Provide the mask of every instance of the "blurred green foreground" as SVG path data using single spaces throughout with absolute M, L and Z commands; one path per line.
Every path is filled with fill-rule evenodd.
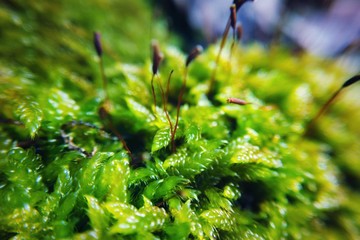
M 171 122 L 175 123 L 177 98 L 183 81 L 186 55 L 170 43 L 178 40 L 166 31 L 166 23 L 155 19 L 152 8 L 146 1 L 105 0 L 79 1 L 35 1 L 8 0 L 0 2 L 0 239 L 360 239 L 360 102 L 358 98 L 359 86 L 347 89 L 325 115 L 316 122 L 311 136 L 304 136 L 308 123 L 326 101 L 350 75 L 333 63 L 304 54 L 295 57 L 287 50 L 275 45 L 269 52 L 256 45 L 234 48 L 230 55 L 231 38 L 220 59 L 213 96 L 209 99 L 206 94 L 219 45 L 212 45 L 190 65 L 186 90 L 180 112 L 179 127 L 175 137 L 176 151 L 171 151 L 170 128 L 162 107 L 159 82 L 165 87 L 170 70 L 174 70 L 169 89 L 168 109 Z M 155 81 L 158 108 L 154 112 L 151 88 L 151 65 L 150 44 L 151 38 L 157 38 L 165 57 Z M 105 104 L 98 58 L 93 47 L 93 31 L 101 32 L 104 51 L 105 72 L 108 82 L 109 102 Z M 252 104 L 242 106 L 225 103 L 230 96 L 243 99 Z M 120 133 L 132 153 L 127 154 L 119 137 Z

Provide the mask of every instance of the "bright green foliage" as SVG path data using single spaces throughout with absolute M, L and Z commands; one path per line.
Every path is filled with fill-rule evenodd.
M 38 103 L 33 101 L 30 99 L 25 98 L 22 103 L 18 107 L 17 111 L 15 113 L 18 117 L 20 121 L 24 123 L 25 127 L 29 132 L 31 137 L 34 138 L 37 131 L 40 127 L 41 122 L 42 118 L 42 112 Z
M 151 201 L 150 201 L 144 197 L 144 206 L 137 210 L 134 206 L 125 204 L 109 202 L 105 204 L 105 208 L 118 220 L 110 229 L 110 234 L 112 235 L 117 233 L 125 235 L 134 234 L 139 235 L 152 236 L 150 233 L 158 230 L 162 228 L 165 222 L 167 215 L 164 209 L 157 207 L 152 205 Z
M 169 145 L 171 137 L 170 127 L 166 127 L 166 128 L 160 129 L 157 131 L 154 137 L 152 145 L 151 152 L 154 152 L 163 148 Z
M 171 130 L 161 103 L 161 92 L 156 84 L 158 106 L 155 113 L 151 89 L 151 62 L 145 53 L 136 51 L 150 42 L 138 34 L 143 27 L 134 12 L 124 10 L 124 15 L 136 20 L 132 26 L 111 7 L 122 6 L 140 11 L 141 1 L 129 2 L 91 1 L 87 4 L 57 1 L 52 4 L 16 1 L 12 4 L 6 1 L 0 5 L 1 42 L 0 83 L 0 239 L 356 239 L 360 234 L 360 168 L 358 163 L 360 154 L 359 102 L 355 97 L 358 86 L 348 90 L 342 96 L 316 124 L 311 136 L 304 136 L 308 122 L 348 75 L 334 64 L 304 54 L 294 57 L 284 49 L 275 47 L 269 52 L 256 45 L 244 48 L 235 48 L 230 62 L 226 50 L 220 59 L 213 96 L 208 97 L 206 92 L 219 45 L 212 45 L 189 66 L 189 74 L 175 139 L 176 150 L 171 149 Z M 185 56 L 176 48 L 163 43 L 162 47 L 165 57 L 156 80 L 165 86 L 168 74 L 174 68 L 167 107 L 173 127 L 176 117 L 176 102 L 183 80 Z M 109 102 L 105 102 L 95 51 L 91 49 L 92 26 L 104 27 L 105 71 L 108 81 Z M 133 42 L 124 42 L 118 40 L 118 29 L 139 39 L 139 47 Z M 252 103 L 244 106 L 225 103 L 228 97 L 236 97 Z M 124 63 L 135 59 L 142 64 L 138 65 Z M 131 153 L 127 152 L 121 139 L 127 143 Z M 39 22 L 49 22 L 43 27 Z
M 91 196 L 86 196 L 86 197 L 88 204 L 88 214 L 91 224 L 92 227 L 99 237 L 106 233 L 107 232 L 103 232 L 109 225 L 110 217 L 109 215 L 100 205 L 97 199 Z

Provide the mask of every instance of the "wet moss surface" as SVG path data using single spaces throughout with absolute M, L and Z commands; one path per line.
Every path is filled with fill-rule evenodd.
M 140 26 L 146 23 L 151 9 L 142 1 L 130 2 L 94 1 L 74 3 L 69 1 L 42 2 L 4 1 L 0 6 L 1 29 L 0 88 L 0 239 L 284 239 L 356 239 L 360 229 L 359 187 L 360 179 L 359 156 L 360 152 L 359 102 L 354 100 L 359 88 L 348 89 L 341 97 L 314 125 L 310 134 L 305 135 L 309 122 L 333 92 L 338 89 L 349 74 L 332 63 L 305 54 L 294 56 L 284 48 L 276 47 L 268 51 L 256 45 L 234 48 L 230 58 L 229 42 L 220 58 L 213 91 L 210 97 L 207 92 L 219 45 L 210 46 L 185 69 L 186 55 L 165 41 L 158 41 L 165 57 L 154 80 L 157 106 L 155 111 L 151 87 L 152 65 L 149 50 L 150 41 L 139 33 Z M 170 122 L 175 125 L 178 97 L 187 71 L 187 82 L 181 107 L 178 127 L 172 148 L 171 135 L 172 131 L 164 111 L 160 84 L 165 88 L 169 74 L 172 70 L 167 106 Z M 108 83 L 108 100 L 103 87 L 98 58 L 92 44 L 93 30 L 101 31 L 105 73 Z M 242 99 L 250 104 L 241 106 L 227 103 L 229 97 Z M 118 24 L 120 16 L 127 19 Z

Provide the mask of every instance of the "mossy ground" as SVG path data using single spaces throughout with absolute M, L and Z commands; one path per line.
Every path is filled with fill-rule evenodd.
M 149 10 L 139 1 L 133 6 L 121 0 L 118 5 L 141 10 L 141 14 L 128 17 L 134 25 L 119 24 L 120 33 L 113 28 L 119 17 L 111 1 L 92 1 L 79 12 L 59 0 L 56 4 L 13 2 L 4 1 L 0 9 L 3 54 L 0 63 L 0 215 L 0 238 L 27 239 L 188 239 L 355 239 L 359 236 L 360 224 L 359 192 L 360 178 L 359 158 L 360 152 L 359 102 L 353 99 L 358 89 L 348 90 L 322 119 L 317 122 L 312 137 L 304 136 L 307 124 L 321 106 L 349 75 L 329 61 L 320 60 L 306 54 L 295 56 L 278 46 L 268 51 L 256 45 L 243 48 L 235 48 L 231 56 L 228 50 L 223 52 L 217 73 L 213 97 L 209 99 L 206 94 L 218 49 L 218 45 L 211 46 L 190 65 L 186 91 L 180 113 L 180 120 L 176 138 L 176 152 L 171 151 L 169 124 L 162 109 L 160 93 L 157 86 L 158 108 L 154 114 L 150 82 L 151 76 L 151 64 L 149 54 L 144 52 L 151 43 L 140 36 L 125 38 L 142 20 L 135 16 L 149 16 Z M 173 123 L 176 116 L 176 103 L 184 75 L 186 56 L 176 48 L 160 42 L 165 57 L 156 80 L 165 83 L 170 71 L 174 70 L 170 85 L 168 109 Z M 105 65 L 110 100 L 106 108 L 111 118 L 99 114 L 104 107 L 104 98 L 97 58 L 92 46 L 92 29 L 104 31 Z M 226 104 L 228 97 L 240 98 L 252 103 L 244 106 Z M 113 129 L 122 135 L 132 153 L 128 155 Z

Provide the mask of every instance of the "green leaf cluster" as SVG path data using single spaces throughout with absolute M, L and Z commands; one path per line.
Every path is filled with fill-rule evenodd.
M 151 76 L 151 62 L 141 54 L 132 56 L 143 64 L 123 63 L 105 54 L 105 71 L 108 81 L 109 103 L 104 98 L 95 52 L 90 50 L 91 41 L 81 29 L 66 28 L 77 22 L 84 24 L 101 23 L 97 18 L 109 13 L 111 25 L 117 15 L 110 8 L 112 1 L 106 1 L 102 8 L 83 9 L 77 14 L 61 3 L 65 10 L 59 11 L 44 3 L 27 3 L 28 12 L 19 11 L 21 0 L 13 3 L 2 3 L 0 17 L 9 20 L 14 13 L 11 24 L 21 24 L 12 32 L 3 20 L 5 36 L 4 44 L 20 35 L 35 42 L 24 41 L 21 47 L 25 48 L 27 43 L 34 47 L 34 59 L 29 49 L 24 53 L 14 52 L 15 56 L 29 58 L 16 61 L 5 55 L 0 62 L 0 239 L 340 239 L 356 239 L 360 231 L 360 209 L 357 205 L 359 199 L 360 169 L 358 164 L 360 153 L 359 103 L 353 99 L 359 89 L 350 90 L 317 123 L 312 136 L 304 136 L 308 122 L 325 101 L 341 84 L 348 74 L 334 64 L 305 54 L 295 57 L 285 49 L 274 47 L 270 52 L 256 45 L 243 48 L 235 47 L 231 59 L 225 50 L 219 62 L 213 96 L 208 97 L 206 93 L 219 45 L 212 45 L 189 66 L 187 85 L 175 139 L 176 150 L 172 152 L 170 127 L 161 104 L 160 90 L 156 88 L 158 107 L 155 112 L 150 82 Z M 173 69 L 168 102 L 169 119 L 174 123 L 176 116 L 176 103 L 185 73 L 185 56 L 177 48 L 163 44 L 165 59 L 155 80 L 165 85 L 169 73 Z M 32 33 L 25 37 L 22 21 L 28 18 L 32 30 L 41 18 L 49 19 L 49 25 L 60 23 L 58 36 L 41 41 L 37 38 L 42 35 Z M 54 51 L 65 41 L 71 47 L 71 56 L 65 51 L 51 64 L 42 55 Z M 226 104 L 227 97 L 240 98 L 252 103 L 244 106 Z M 108 41 L 105 45 L 121 55 L 133 47 L 112 45 Z M 117 30 L 109 27 L 105 36 L 116 43 Z M 50 35 L 49 26 L 36 26 L 37 31 Z M 91 1 L 88 6 L 100 6 L 100 1 Z M 44 9 L 54 11 L 54 15 L 44 13 Z M 126 142 L 131 154 L 127 152 L 122 140 Z

